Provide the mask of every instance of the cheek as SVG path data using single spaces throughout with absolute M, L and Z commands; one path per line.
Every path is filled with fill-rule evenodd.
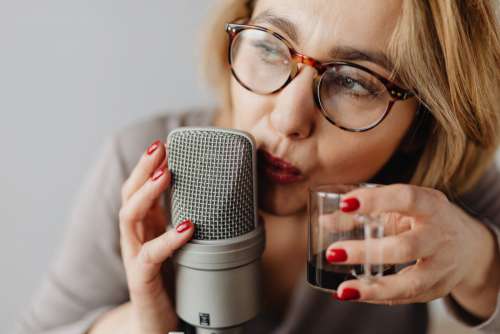
M 232 126 L 237 129 L 243 130 L 251 132 L 250 130 L 255 127 L 257 123 L 261 120 L 266 113 L 266 111 L 272 108 L 272 98 L 268 96 L 262 96 L 249 91 L 243 87 L 233 78 L 231 78 L 230 87 L 230 91 L 232 102 L 232 116 L 233 122 Z
M 321 141 L 320 147 L 325 147 L 319 153 L 319 167 L 314 177 L 315 182 L 328 182 L 351 183 L 365 182 L 374 176 L 387 162 L 398 148 L 403 137 L 410 127 L 415 113 L 416 108 L 413 104 L 409 103 L 393 109 L 385 120 L 376 129 L 361 133 L 355 133 L 347 132 L 336 129 L 330 129 L 329 133 Z

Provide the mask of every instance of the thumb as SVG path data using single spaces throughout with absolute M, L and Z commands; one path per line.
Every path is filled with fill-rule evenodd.
M 139 260 L 144 263 L 149 264 L 161 264 L 177 250 L 190 240 L 194 232 L 194 224 L 189 220 L 185 220 L 174 229 L 170 229 L 158 237 L 143 244 L 139 253 Z

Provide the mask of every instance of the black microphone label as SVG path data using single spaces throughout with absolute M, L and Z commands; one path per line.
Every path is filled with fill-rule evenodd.
M 199 316 L 199 324 L 203 326 L 210 326 L 210 315 L 207 313 L 201 313 L 200 311 Z

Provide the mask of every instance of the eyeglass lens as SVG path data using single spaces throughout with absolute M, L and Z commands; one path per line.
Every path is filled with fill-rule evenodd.
M 320 78 L 317 92 L 322 109 L 335 124 L 352 129 L 362 129 L 377 123 L 384 115 L 391 100 L 390 96 L 386 88 L 378 78 L 366 71 L 349 65 L 341 64 L 336 64 L 325 71 Z M 255 29 L 247 29 L 240 32 L 233 41 L 230 54 L 233 71 L 240 82 L 252 91 L 261 94 L 269 94 L 283 87 L 292 74 L 294 66 L 292 56 L 288 47 L 285 43 L 271 33 Z

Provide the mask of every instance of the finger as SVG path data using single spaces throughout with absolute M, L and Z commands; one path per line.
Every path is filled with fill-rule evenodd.
M 429 282 L 429 286 L 426 290 L 415 296 L 407 298 L 392 299 L 374 300 L 362 300 L 365 302 L 374 304 L 389 305 L 397 305 L 413 303 L 419 303 L 428 302 L 433 300 L 444 296 L 449 293 L 450 289 L 450 285 L 446 277 L 449 277 L 449 272 L 447 271 L 436 270 L 436 264 L 433 263 L 432 266 L 435 269 L 429 269 L 429 271 L 433 271 L 433 280 L 431 280 L 435 283 Z M 411 266 L 403 269 L 399 274 L 403 274 L 405 271 L 409 271 L 416 270 Z M 431 263 L 426 265 L 430 267 Z
M 327 231 L 334 233 L 348 232 L 361 227 L 364 223 L 362 219 L 357 219 L 357 216 L 350 215 L 336 210 L 334 213 L 321 215 L 318 217 L 320 228 L 323 228 Z M 378 219 L 382 224 L 384 231 L 384 235 L 388 235 L 399 234 L 410 229 L 414 220 L 412 217 L 404 216 L 397 213 L 383 213 L 376 216 L 375 219 Z
M 351 231 L 361 226 L 363 223 L 355 218 L 354 216 L 343 213 L 339 211 L 335 211 L 334 213 L 328 214 L 319 215 L 318 220 L 320 227 L 321 228 L 332 233 L 338 233 Z
M 136 227 L 137 223 L 143 220 L 162 192 L 167 189 L 171 182 L 171 173 L 165 168 L 159 168 L 150 178 L 138 191 L 134 193 L 126 203 L 122 207 L 119 212 L 120 224 L 120 230 L 125 240 L 131 242 L 136 249 L 142 243 L 136 232 Z
M 166 212 L 165 208 L 159 205 L 154 204 L 152 208 L 149 212 L 147 218 L 145 218 L 149 223 L 148 225 L 155 231 L 154 238 L 162 234 L 166 231 L 167 225 L 167 217 L 168 213 Z
M 384 236 L 400 234 L 413 228 L 415 224 L 415 219 L 410 216 L 405 216 L 395 212 L 389 212 L 385 213 L 382 213 L 375 216 L 375 218 L 381 222 L 383 226 Z
M 404 184 L 396 184 L 392 185 L 384 186 L 373 188 L 359 188 L 350 192 L 344 196 L 341 202 L 341 206 L 344 212 L 356 213 L 375 214 L 386 212 L 395 212 L 415 216 L 429 216 L 441 208 L 440 205 L 448 201 L 445 195 L 441 192 L 434 189 Z
M 397 301 L 418 302 L 428 295 L 432 289 L 439 281 L 439 275 L 436 274 L 436 268 L 432 268 L 432 264 L 427 264 L 431 261 L 419 261 L 415 265 L 408 267 L 396 274 L 382 277 L 378 277 L 372 280 L 363 279 L 351 280 L 342 283 L 338 288 L 337 295 L 339 299 L 345 300 L 352 296 L 359 300 L 367 300 L 373 303 L 391 304 Z
M 437 250 L 439 244 L 438 239 L 432 237 L 432 229 L 424 224 L 412 230 L 396 235 L 392 235 L 378 239 L 362 240 L 344 240 L 335 242 L 328 247 L 326 253 L 326 257 L 331 263 L 354 264 L 370 263 L 375 264 L 387 263 L 388 264 L 402 264 L 433 255 Z M 342 251 L 346 254 L 341 257 L 336 257 L 335 255 Z M 337 259 L 341 261 L 334 261 Z
M 163 262 L 177 250 L 190 240 L 194 232 L 194 224 L 189 220 L 185 220 L 176 227 L 169 230 L 160 236 L 145 243 L 142 247 L 139 256 L 142 262 L 149 264 L 159 264 Z
M 439 282 L 433 285 L 425 292 L 415 297 L 407 299 L 401 299 L 379 300 L 362 300 L 362 302 L 367 303 L 381 305 L 401 305 L 413 303 L 422 303 L 429 302 L 433 300 L 444 296 L 447 294 L 446 290 L 439 287 L 443 284 Z
M 154 171 L 158 169 L 161 165 L 166 164 L 166 150 L 165 145 L 161 143 L 161 141 L 157 140 L 150 145 L 143 154 L 127 180 L 125 182 L 122 188 L 122 203 L 126 202 L 148 179 Z

